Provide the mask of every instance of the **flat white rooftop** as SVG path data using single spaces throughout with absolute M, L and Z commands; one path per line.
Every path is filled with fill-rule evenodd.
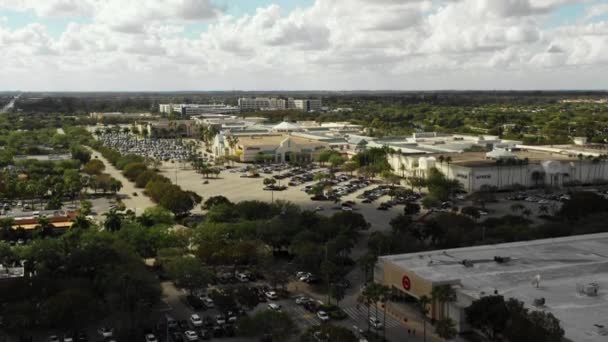
M 432 282 L 460 282 L 461 286 L 457 291 L 470 298 L 478 298 L 484 295 L 491 295 L 495 291 L 507 298 L 513 297 L 522 301 L 531 309 L 550 311 L 560 320 L 568 338 L 574 341 L 608 341 L 608 336 L 600 336 L 598 325 L 608 328 L 608 233 L 596 234 L 521 242 L 388 256 L 380 258 Z M 577 291 L 577 285 L 587 285 L 595 282 L 599 287 L 598 296 L 588 296 Z M 533 306 L 534 300 L 541 297 L 546 299 L 546 306 L 538 308 Z M 495 256 L 511 258 L 509 262 L 499 263 L 494 260 Z M 531 282 L 538 274 L 541 278 L 540 285 L 537 289 Z M 466 268 L 462 260 L 468 260 L 472 266 Z

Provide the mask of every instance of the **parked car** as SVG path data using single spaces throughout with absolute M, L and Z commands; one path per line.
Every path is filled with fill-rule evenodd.
M 203 324 L 203 322 L 201 318 L 198 314 L 192 314 L 190 317 L 190 321 L 193 327 L 201 327 Z
M 199 332 L 199 337 L 203 340 L 208 340 L 212 338 L 211 332 L 205 329 L 201 329 Z
M 145 341 L 148 342 L 158 342 L 158 340 L 154 334 L 146 334 L 145 337 Z
M 201 299 L 206 307 L 209 309 L 212 308 L 214 308 L 214 303 L 212 299 L 208 297 L 203 297 Z
M 269 305 L 268 303 L 268 308 L 273 311 L 280 312 L 281 312 L 281 308 L 282 309 L 280 305 L 274 303 L 270 303 Z
M 317 312 L 317 316 L 321 322 L 325 322 L 329 321 L 330 318 L 327 312 L 321 310 Z
M 184 332 L 184 336 L 185 335 L 187 341 L 198 341 L 198 336 L 195 331 L 189 330 L 188 330 Z
M 274 291 L 267 291 L 266 293 L 265 291 L 265 296 L 269 299 L 274 300 L 278 299 L 278 296 L 276 292 Z
M 224 315 L 218 314 L 220 315 L 216 315 L 215 320 L 216 318 L 216 324 L 218 325 L 222 325 L 226 324 L 226 319 Z
M 60 342 L 59 337 L 55 335 L 51 335 L 50 337 L 49 335 L 48 342 Z
M 378 318 L 374 317 L 370 317 L 369 322 L 370 320 L 370 324 L 373 328 L 378 330 L 383 328 L 383 324 L 382 323 Z
M 310 300 L 308 298 L 303 296 L 300 296 L 295 299 L 295 303 L 298 305 L 303 305 Z
M 113 332 L 115 331 L 111 328 L 106 327 L 102 327 L 97 330 L 97 331 L 99 335 L 103 338 L 106 338 L 113 337 Z

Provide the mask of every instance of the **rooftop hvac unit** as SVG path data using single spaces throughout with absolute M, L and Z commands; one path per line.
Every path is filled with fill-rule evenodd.
M 581 295 L 585 295 L 593 297 L 597 296 L 599 291 L 599 284 L 594 282 L 590 282 L 592 283 L 582 284 L 577 284 L 577 290 Z
M 608 336 L 608 330 L 604 325 L 598 324 L 594 324 L 594 325 L 597 329 L 599 335 L 602 336 Z
M 542 275 L 538 274 L 532 279 L 532 285 L 537 288 L 541 287 L 540 286 L 541 276 Z
M 538 298 L 534 299 L 534 303 L 533 301 L 534 306 L 540 307 L 545 306 L 546 301 L 544 297 L 540 297 L 542 298 Z
M 507 263 L 512 259 L 509 257 L 495 256 L 494 259 L 495 262 L 500 264 Z
M 465 267 L 469 268 L 474 266 L 474 263 L 472 261 L 465 259 L 461 262 Z

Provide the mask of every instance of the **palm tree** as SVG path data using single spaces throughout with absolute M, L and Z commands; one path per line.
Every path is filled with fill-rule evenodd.
M 515 203 L 510 206 L 511 211 L 515 213 L 522 211 L 525 209 L 525 206 L 519 203 Z
M 501 176 L 500 172 L 501 166 L 502 166 L 504 161 L 502 161 L 504 160 L 499 158 L 499 159 L 496 160 L 497 174 L 497 189 L 499 190 L 501 186 Z
M 399 169 L 401 171 L 402 177 L 403 179 L 405 176 L 405 171 L 406 169 L 405 164 L 401 163 L 400 162 Z
M 91 224 L 89 220 L 84 215 L 80 214 L 74 219 L 71 228 L 86 229 L 88 229 L 89 228 Z
M 371 306 L 371 298 L 368 292 L 366 292 L 367 288 L 357 297 L 358 306 L 360 304 L 366 305 L 367 309 L 367 319 L 368 325 L 367 329 L 368 333 L 371 329 L 370 314 Z
M 370 278 L 373 279 L 374 267 L 377 261 L 377 255 L 376 255 L 372 253 L 367 253 L 360 258 L 359 258 L 358 262 L 359 266 L 363 272 L 364 274 L 364 282 L 367 283 Z
M 418 307 L 419 311 L 422 315 L 423 331 L 423 338 L 425 342 L 426 342 L 426 322 L 427 316 L 429 312 L 429 308 L 428 307 L 431 302 L 431 300 L 428 296 L 424 295 L 419 298 L 418 303 Z
M 446 340 L 449 340 L 455 337 L 457 333 L 457 331 L 455 327 L 455 323 L 451 318 L 447 317 L 437 321 L 435 325 L 435 330 L 438 336 Z
M 579 179 L 583 184 L 582 177 L 582 161 L 584 158 L 583 154 L 579 153 L 577 156 L 577 157 L 579 161 Z
M 383 308 L 383 339 L 386 340 L 386 313 L 387 309 L 386 307 L 391 295 L 391 290 L 388 286 L 382 285 L 378 288 L 379 299 L 382 304 Z
M 113 231 L 112 232 L 120 230 L 120 229 L 122 225 L 122 217 L 119 213 L 118 215 L 116 208 L 112 208 L 109 212 L 104 214 L 106 218 L 104 222 L 104 228 L 109 231 Z
M 51 223 L 49 219 L 45 217 L 39 217 L 37 220 L 37 229 L 40 229 L 41 236 L 43 237 L 47 237 L 52 236 L 54 231 L 54 227 Z
M 456 293 L 451 285 L 443 285 L 437 286 L 432 288 L 431 297 L 433 302 L 438 302 L 442 308 L 441 312 L 443 317 L 449 317 L 449 303 L 456 301 Z
M 445 160 L 447 164 L 448 170 L 447 175 L 449 179 L 450 177 L 450 165 L 452 161 L 452 157 L 451 156 L 447 156 Z

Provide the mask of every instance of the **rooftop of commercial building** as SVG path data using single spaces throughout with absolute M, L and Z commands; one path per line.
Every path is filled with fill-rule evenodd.
M 293 142 L 299 145 L 309 145 L 314 146 L 323 145 L 324 143 L 318 140 L 308 139 L 300 137 L 287 134 L 276 134 L 272 135 L 267 135 L 245 136 L 239 136 L 239 144 L 243 146 L 250 146 L 263 145 L 267 146 L 278 145 L 288 138 L 291 138 Z
M 470 167 L 496 166 L 496 160 L 487 158 L 486 152 L 462 152 L 464 153 L 436 154 L 431 155 L 434 157 L 438 157 L 442 155 L 445 157 L 452 157 L 451 163 L 455 165 Z M 550 153 L 539 151 L 519 150 L 515 150 L 511 152 L 515 158 L 519 160 L 528 160 L 529 163 L 539 163 L 547 160 L 569 162 L 578 160 L 575 158 L 570 156 L 557 153 Z
M 460 283 L 462 287 L 458 291 L 475 299 L 496 292 L 508 298 L 512 297 L 523 301 L 527 306 L 532 307 L 535 299 L 545 298 L 546 302 L 545 306 L 537 308 L 552 312 L 561 322 L 567 337 L 575 341 L 605 341 L 606 336 L 599 336 L 597 325 L 608 326 L 608 233 L 587 235 L 463 248 L 380 257 L 380 260 L 386 261 L 411 272 L 431 282 L 444 283 Z M 590 296 L 578 290 L 591 284 L 596 284 L 599 289 L 597 296 Z M 538 275 L 540 283 L 538 288 L 531 283 Z M 495 257 L 510 258 L 505 262 L 496 262 Z

